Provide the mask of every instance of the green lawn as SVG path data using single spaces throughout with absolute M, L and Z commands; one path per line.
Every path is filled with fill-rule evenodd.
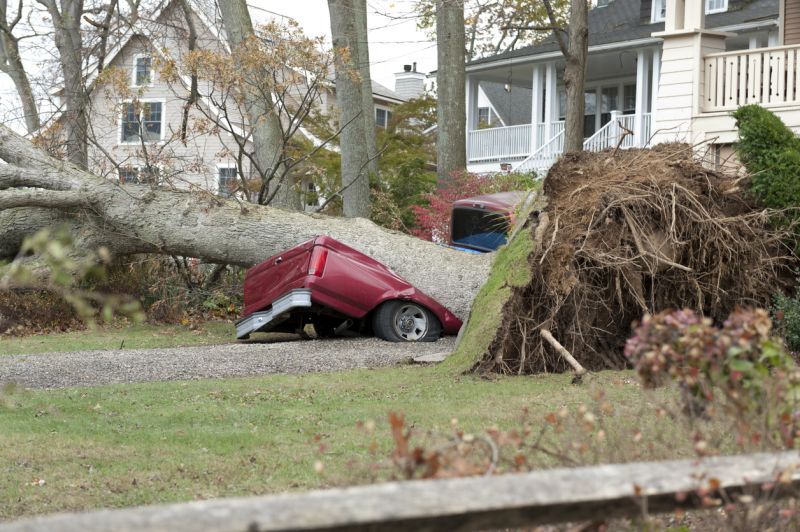
M 569 375 L 507 378 L 494 381 L 465 376 L 455 377 L 440 368 L 406 367 L 324 374 L 209 381 L 171 382 L 46 391 L 5 390 L 0 400 L 0 519 L 59 511 L 168 502 L 220 496 L 256 494 L 370 481 L 367 466 L 391 450 L 386 412 L 393 410 L 406 413 L 407 421 L 417 427 L 448 433 L 454 416 L 465 430 L 478 431 L 494 425 L 503 428 L 519 427 L 522 410 L 527 407 L 533 420 L 541 420 L 547 412 L 587 400 L 592 387 L 571 385 Z M 637 424 L 643 396 L 629 373 L 606 372 L 596 379 L 618 408 L 615 418 L 626 427 Z M 373 438 L 357 428 L 357 421 L 375 421 L 376 456 L 367 449 Z M 320 460 L 325 468 L 322 475 L 315 471 L 315 463 Z
M 202 323 L 195 329 L 180 325 L 159 325 L 143 324 L 124 327 L 100 327 L 95 330 L 76 331 L 60 334 L 27 336 L 23 337 L 0 337 L 0 354 L 28 354 L 59 351 L 63 352 L 102 349 L 169 347 L 229 343 L 235 340 L 235 331 L 233 323 L 220 321 Z

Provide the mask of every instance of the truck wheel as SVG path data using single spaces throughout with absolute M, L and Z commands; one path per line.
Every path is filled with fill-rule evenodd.
M 441 326 L 437 318 L 427 309 L 413 302 L 395 300 L 385 302 L 378 308 L 373 317 L 373 330 L 378 337 L 391 342 L 420 341 L 431 342 L 437 340 L 441 334 Z

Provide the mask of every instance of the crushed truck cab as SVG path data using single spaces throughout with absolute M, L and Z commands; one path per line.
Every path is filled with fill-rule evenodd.
M 374 259 L 328 236 L 319 236 L 269 258 L 247 271 L 244 284 L 244 317 L 236 323 L 237 338 L 244 339 L 254 332 L 298 332 L 311 323 L 319 337 L 334 336 L 348 330 L 370 333 L 389 341 L 434 341 L 442 334 L 456 334 L 463 323 L 453 313 Z

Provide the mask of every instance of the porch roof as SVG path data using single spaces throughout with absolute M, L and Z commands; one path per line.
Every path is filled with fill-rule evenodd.
M 614 0 L 606 7 L 596 7 L 590 10 L 588 16 L 590 52 L 592 46 L 633 41 L 650 38 L 653 32 L 664 31 L 664 22 L 650 24 L 652 0 Z M 721 28 L 762 21 L 767 22 L 777 19 L 779 11 L 779 0 L 729 0 L 728 12 L 706 15 L 706 25 L 708 29 Z M 551 34 L 543 42 L 492 56 L 475 60 L 467 63 L 467 67 L 481 65 L 527 57 L 534 59 L 537 55 L 559 51 L 557 43 Z

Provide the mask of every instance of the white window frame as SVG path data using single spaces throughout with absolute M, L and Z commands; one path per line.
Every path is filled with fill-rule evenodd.
M 151 54 L 145 54 L 142 53 L 133 55 L 133 64 L 131 70 L 131 88 L 154 87 L 154 80 L 153 59 Z M 136 78 L 137 74 L 137 64 L 140 58 L 150 58 L 150 80 L 148 84 L 139 85 Z
M 651 6 L 651 23 L 663 22 L 665 20 L 665 16 L 661 17 L 661 6 L 663 5 L 666 11 L 666 4 L 667 0 L 653 0 Z M 715 9 L 710 9 L 709 5 L 712 0 L 703 0 L 704 2 L 705 10 L 704 11 L 706 15 L 711 14 L 720 13 L 728 11 L 729 4 L 729 0 L 722 0 L 722 6 Z
M 130 170 L 136 172 L 136 179 L 137 183 L 132 184 L 140 184 L 139 181 L 142 169 L 141 165 L 123 165 L 117 170 L 118 182 L 121 184 L 131 184 L 122 182 L 122 176 L 121 172 L 124 170 Z
M 651 23 L 656 23 L 665 21 L 666 8 L 666 4 L 667 0 L 653 0 L 651 6 Z M 662 4 L 664 7 L 664 16 L 661 15 L 661 8 Z
M 375 107 L 375 114 L 376 126 L 384 129 L 388 128 L 388 126 L 391 120 L 392 111 L 388 108 L 380 107 Z M 386 115 L 386 119 L 384 125 L 379 124 L 377 119 L 379 111 L 383 111 Z
M 709 3 L 713 0 L 705 0 L 705 13 L 710 14 L 726 12 L 728 9 L 729 0 L 722 0 L 722 7 L 715 9 L 709 9 Z
M 162 165 L 158 164 L 152 166 L 153 170 L 157 172 L 155 177 L 155 181 L 149 181 L 141 182 L 142 174 L 146 169 L 148 165 L 138 164 L 126 164 L 121 166 L 123 167 L 118 169 L 117 174 L 119 183 L 122 184 L 120 170 L 124 169 L 127 170 L 132 170 L 136 172 L 137 180 L 138 182 L 133 184 L 146 185 L 154 185 L 159 186 L 162 182 L 162 175 L 164 168 Z
M 220 176 L 221 178 L 220 171 L 224 169 L 234 169 L 236 174 L 235 178 L 240 180 L 240 175 L 238 167 L 235 163 L 217 163 L 216 166 L 216 174 L 217 194 L 222 197 L 222 190 Z M 232 197 L 236 194 L 234 193 L 227 197 Z
M 139 103 L 140 105 L 150 103 L 161 103 L 161 120 L 160 137 L 158 141 L 145 141 L 145 144 L 159 144 L 163 143 L 165 139 L 166 117 L 166 99 L 148 98 L 149 99 L 131 100 L 122 100 L 119 116 L 119 124 L 118 145 L 141 145 L 141 138 L 131 141 L 125 141 L 123 136 L 124 132 L 124 120 L 126 113 L 127 105 L 132 104 Z M 140 128 L 140 136 L 141 134 L 141 126 Z

